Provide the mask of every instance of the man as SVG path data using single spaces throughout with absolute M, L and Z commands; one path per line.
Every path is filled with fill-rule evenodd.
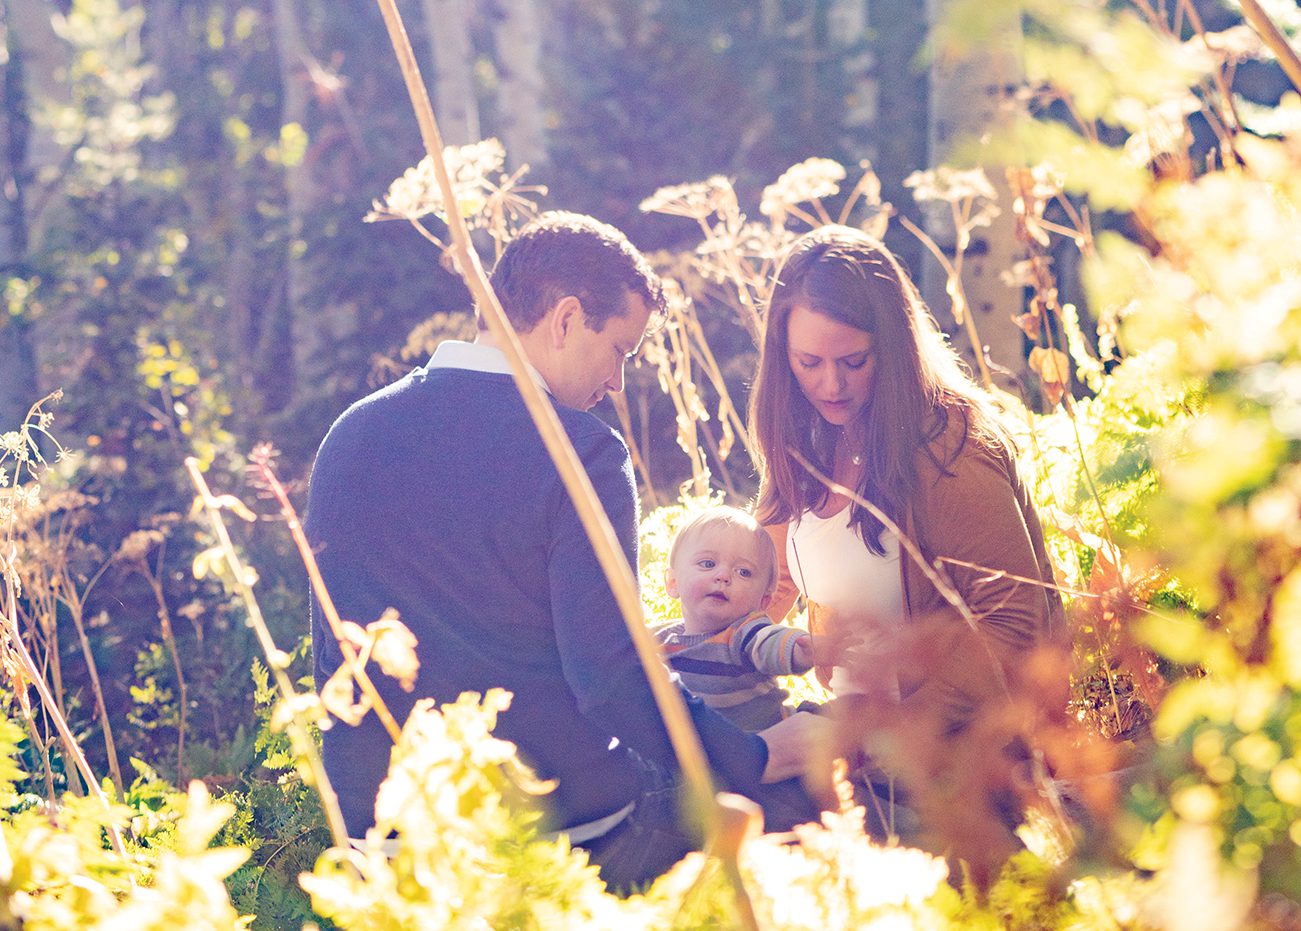
M 590 850 L 612 886 L 644 881 L 663 871 L 692 846 L 676 813 L 673 753 L 632 642 L 579 518 L 511 379 L 505 357 L 482 325 L 475 343 L 445 342 L 425 367 L 358 402 L 339 418 L 320 447 L 311 482 L 307 529 L 341 617 L 365 623 L 394 607 L 419 641 L 420 671 L 414 691 L 406 694 L 384 675 L 374 677 L 382 695 L 399 722 L 421 696 L 449 702 L 465 691 L 501 686 L 515 693 L 511 709 L 501 716 L 496 734 L 517 744 L 541 777 L 557 780 L 557 789 L 545 799 L 549 825 Z M 621 437 L 587 410 L 623 384 L 624 361 L 636 351 L 651 316 L 664 310 L 658 278 L 621 233 L 590 218 L 558 212 L 540 217 L 507 246 L 492 275 L 493 286 L 523 345 L 535 381 L 548 392 L 632 565 L 636 565 L 637 502 L 630 457 Z M 689 708 L 718 778 L 729 788 L 763 799 L 768 788 L 759 784 L 796 775 L 815 724 L 793 718 L 763 735 L 744 734 L 692 698 Z M 373 822 L 374 795 L 387 769 L 389 739 L 373 714 L 356 727 L 338 724 L 324 734 L 324 759 L 351 835 L 359 838 Z M 313 638 L 318 687 L 343 660 L 315 604 Z M 816 808 L 787 785 L 778 826 L 816 815 Z

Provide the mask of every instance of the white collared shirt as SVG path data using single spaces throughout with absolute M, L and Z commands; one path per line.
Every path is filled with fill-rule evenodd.
M 445 340 L 437 346 L 426 368 L 453 368 L 495 374 L 512 375 L 510 365 L 504 352 L 498 348 L 480 343 L 471 343 L 458 340 Z M 525 362 L 528 372 L 539 387 L 550 395 L 550 390 L 544 378 L 526 358 Z

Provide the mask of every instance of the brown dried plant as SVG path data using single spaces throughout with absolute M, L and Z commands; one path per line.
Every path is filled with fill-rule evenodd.
M 108 809 L 111 805 L 69 725 L 57 665 L 57 638 L 54 634 L 59 586 L 68 576 L 66 554 L 68 536 L 50 546 L 50 538 L 39 530 L 47 516 L 81 501 L 42 499 L 41 482 L 50 464 L 41 446 L 52 446 L 57 461 L 67 453 L 50 432 L 54 416 L 44 408 L 62 398 L 58 391 L 33 404 L 18 429 L 0 434 L 0 664 L 8 678 L 34 746 L 42 753 L 49 805 L 56 803 L 48 750 L 55 739 L 43 736 L 29 692 L 35 690 L 40 700 L 39 712 L 56 733 L 69 767 L 69 784 L 72 791 L 88 793 Z M 125 849 L 120 831 L 111 817 L 106 828 L 112 848 L 121 856 Z M 25 581 L 35 579 L 40 588 L 34 614 L 24 592 Z M 47 681 L 47 675 L 56 677 L 54 691 Z M 41 567 L 34 573 L 29 571 L 34 561 Z M 81 786 L 71 776 L 74 771 L 81 778 Z M 24 613 L 20 613 L 19 598 L 24 598 Z M 97 692 L 101 712 L 103 695 Z
M 961 595 L 949 572 L 954 569 L 979 585 L 1010 576 L 1002 571 L 945 558 L 929 562 L 917 545 L 878 508 L 791 452 L 817 480 L 875 514 L 899 538 L 902 558 L 914 560 L 953 608 L 957 618 L 920 619 L 895 643 L 883 661 L 920 672 L 926 679 L 943 683 L 945 695 L 960 698 L 966 713 L 958 728 L 947 703 L 908 705 L 869 695 L 835 702 L 831 707 L 840 729 L 836 753 L 860 761 L 859 772 L 889 779 L 891 796 L 876 817 L 893 839 L 897 821 L 895 779 L 906 811 L 901 840 L 960 860 L 977 887 L 986 887 L 1021 844 L 1016 835 L 1023 817 L 1039 822 L 1063 856 L 1069 848 L 1098 841 L 1079 833 L 1080 825 L 1109 826 L 1118 804 L 1126 757 L 1119 742 L 1133 737 L 1146 723 L 1146 702 L 1119 703 L 1133 694 L 1123 680 L 1108 692 L 1112 707 L 1123 708 L 1116 732 L 1097 727 L 1097 715 L 1108 713 L 1101 702 L 1086 715 L 1070 693 L 1073 629 L 1052 632 L 1029 653 L 1008 664 Z M 1089 591 L 1063 591 L 1075 599 L 1074 621 L 1086 614 L 1133 617 L 1151 611 L 1143 604 L 1149 592 L 1143 583 L 1127 583 L 1118 562 L 1102 558 Z M 882 652 L 859 656 L 850 651 L 844 658 L 845 666 L 882 663 Z M 1038 579 L 1012 577 L 1019 584 L 1054 587 Z M 880 810 L 882 802 L 869 791 L 864 792 Z
M 62 670 L 59 662 L 58 621 L 60 609 L 66 610 L 76 632 L 94 700 L 95 715 L 101 727 L 110 775 L 120 794 L 125 788 L 113 733 L 96 662 L 87 631 L 86 602 L 110 564 L 78 537 L 97 499 L 67 489 L 47 496 L 14 528 L 16 548 L 23 558 L 18 560 L 18 578 L 24 598 L 17 605 L 18 618 L 51 681 L 52 691 L 62 713 L 66 716 Z M 79 568 L 86 561 L 99 564 L 87 577 Z M 51 790 L 47 754 L 43 752 L 47 781 L 47 792 Z M 73 782 L 73 792 L 81 792 L 80 786 Z
M 546 187 L 519 183 L 529 168 L 524 165 L 509 173 L 505 171 L 505 149 L 497 139 L 492 138 L 466 145 L 447 147 L 443 154 L 451 176 L 458 212 L 466 219 L 470 230 L 485 229 L 493 240 L 496 257 L 519 228 L 537 214 L 535 197 L 546 195 Z M 428 228 L 421 220 L 433 214 L 446 222 L 448 214 L 438 183 L 432 158 L 427 156 L 392 182 L 383 199 L 376 199 L 364 220 L 368 222 L 397 219 L 406 220 L 443 253 L 451 246 Z
M 948 204 L 955 237 L 952 259 L 943 251 L 933 239 L 904 215 L 899 216 L 901 224 L 923 243 L 940 264 L 946 274 L 946 293 L 950 299 L 950 309 L 956 323 L 966 329 L 982 383 L 987 390 L 993 387 L 989 364 L 967 300 L 962 278 L 964 260 L 971 243 L 971 235 L 974 229 L 987 226 L 1000 214 L 996 192 L 982 168 L 962 169 L 941 166 L 934 169 L 913 172 L 903 183 L 912 190 L 917 203 Z
M 422 138 L 442 194 L 452 241 L 451 257 L 474 297 L 484 322 L 501 344 L 525 404 L 573 502 L 611 588 L 661 714 L 684 777 L 686 787 L 711 836 L 720 832 L 725 809 L 715 797 L 702 745 L 691 723 L 682 697 L 669 678 L 658 649 L 647 628 L 634 573 L 615 541 L 612 528 L 553 408 L 529 376 L 518 337 L 502 309 L 470 241 L 470 233 L 457 204 L 452 180 L 445 160 L 442 138 L 406 29 L 394 0 L 377 0 L 412 102 Z M 755 928 L 746 888 L 738 880 L 733 887 L 741 914 L 751 919 L 746 927 Z
M 862 173 L 834 217 L 824 202 L 839 195 L 846 173 L 842 166 L 828 158 L 810 158 L 792 167 L 764 189 L 759 210 L 768 220 L 767 224 L 746 219 L 730 180 L 718 175 L 704 181 L 662 188 L 640 203 L 641 211 L 695 219 L 703 238 L 691 257 L 691 269 L 700 276 L 703 293 L 693 295 L 699 302 L 734 308 L 756 347 L 762 346 L 764 315 L 777 262 L 798 234 L 788 223 L 792 220 L 813 228 L 829 223 L 849 223 L 856 211 L 861 214 L 860 227 L 878 237 L 884 234 L 891 207 L 880 200 L 880 182 L 868 162 L 861 163 Z
M 286 729 L 305 780 L 317 789 L 335 846 L 348 846 L 348 835 L 334 790 L 322 762 L 311 729 L 313 725 L 324 727 L 329 725 L 320 697 L 313 692 L 298 693 L 286 671 L 290 657 L 275 645 L 253 589 L 257 574 L 244 563 L 226 527 L 222 511 L 229 510 L 246 519 L 256 519 L 243 503 L 231 495 L 215 496 L 210 490 L 197 459 L 190 457 L 184 463 L 197 495 L 194 508 L 195 516 L 206 515 L 217 542 L 210 550 L 196 558 L 196 564 L 205 565 L 219 572 L 242 601 L 248 614 L 248 620 L 267 659 L 267 664 L 281 694 L 281 702 L 272 722 Z
M 123 540 L 113 558 L 127 570 L 141 576 L 153 595 L 162 636 L 176 675 L 178 712 L 177 755 L 177 785 L 185 785 L 185 747 L 189 701 L 187 685 L 163 584 L 163 568 L 168 530 L 180 519 L 179 515 L 169 514 L 153 519 L 154 526 L 134 531 Z M 151 552 L 155 558 L 150 561 Z
M 691 494 L 698 497 L 707 489 L 710 476 L 702 443 L 715 463 L 715 475 L 732 497 L 740 497 L 728 461 L 738 439 L 750 459 L 740 467 L 747 478 L 756 452 L 702 323 L 697 308 L 731 308 L 757 349 L 763 342 L 764 316 L 778 261 L 797 235 L 790 222 L 816 227 L 831 222 L 845 223 L 858 213 L 860 226 L 874 235 L 882 236 L 892 208 L 880 200 L 880 182 L 869 163 L 861 163 L 862 172 L 834 217 L 824 202 L 839 195 L 847 172 L 830 159 L 812 158 L 791 167 L 763 191 L 760 208 L 768 223 L 747 220 L 729 179 L 716 175 L 704 181 L 661 188 L 640 204 L 640 210 L 695 220 L 703 238 L 685 261 L 666 253 L 655 256 L 670 295 L 669 334 L 644 345 L 642 357 L 657 369 L 660 389 L 674 401 L 678 445 L 692 462 Z M 693 371 L 696 366 L 704 373 L 718 403 L 713 419 Z
M 321 575 L 317 561 L 286 490 L 274 471 L 275 451 L 264 443 L 249 456 L 258 481 L 274 498 L 302 559 L 321 610 L 344 656 L 344 663 L 321 689 L 321 699 L 325 709 L 347 723 L 356 725 L 369 710 L 373 710 L 394 742 L 400 737 L 400 727 L 387 707 L 366 670 L 367 660 L 374 658 L 381 671 L 399 680 L 404 690 L 411 691 L 419 663 L 414 650 L 415 638 L 392 610 L 363 628 L 355 622 L 341 619 Z M 354 686 L 362 693 L 359 699 L 354 698 Z
M 676 414 L 676 432 L 678 445 L 691 461 L 690 493 L 696 496 L 708 494 L 711 476 L 701 444 L 702 425 L 710 417 L 693 378 L 687 330 L 683 323 L 686 300 L 674 283 L 665 288 L 668 301 L 667 323 L 645 338 L 639 354 L 658 372 L 660 389 L 672 400 Z

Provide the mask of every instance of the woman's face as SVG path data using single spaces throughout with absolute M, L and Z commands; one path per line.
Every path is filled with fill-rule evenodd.
M 789 363 L 799 387 L 817 412 L 829 423 L 843 427 L 862 414 L 868 400 L 874 370 L 873 339 L 871 335 L 797 303 L 787 318 L 787 339 Z

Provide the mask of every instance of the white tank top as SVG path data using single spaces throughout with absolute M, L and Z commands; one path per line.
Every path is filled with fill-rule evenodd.
M 787 538 L 787 562 L 792 578 L 808 600 L 815 603 L 822 619 L 841 626 L 863 642 L 858 648 L 868 654 L 878 651 L 886 653 L 902 625 L 904 613 L 898 539 L 888 530 L 883 534 L 884 555 L 873 554 L 849 525 L 850 506 L 824 519 L 811 512 L 804 513 L 791 528 Z M 884 688 L 887 694 L 898 699 L 898 679 L 893 666 L 883 658 L 879 663 L 866 662 L 852 678 L 844 667 L 834 667 L 830 687 L 838 695 L 859 693 Z

